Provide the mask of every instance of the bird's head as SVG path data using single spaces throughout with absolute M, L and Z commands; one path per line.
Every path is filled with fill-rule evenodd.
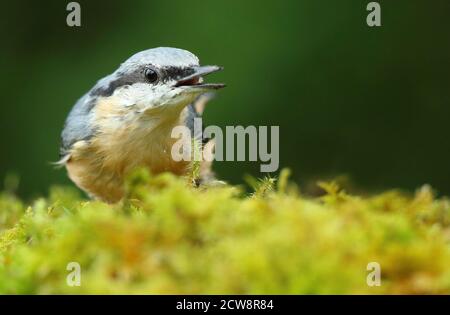
M 224 87 L 222 83 L 203 83 L 203 76 L 223 69 L 218 66 L 200 66 L 198 58 L 193 54 L 185 50 L 174 48 L 161 47 L 143 51 L 134 55 L 124 62 L 114 73 L 99 81 L 90 94 L 94 96 L 113 96 L 119 106 L 132 110 L 136 113 L 144 113 L 150 115 L 159 112 L 178 112 L 190 103 L 201 94 Z

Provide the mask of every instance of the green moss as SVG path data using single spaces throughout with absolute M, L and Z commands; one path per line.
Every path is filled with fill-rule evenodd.
M 68 188 L 52 188 L 48 198 L 37 200 L 29 207 L 9 193 L 0 194 L 0 293 L 198 293 L 287 293 L 291 294 L 344 293 L 450 293 L 450 204 L 446 198 L 436 199 L 426 185 L 412 197 L 393 191 L 370 197 L 359 197 L 346 194 L 335 183 L 319 183 L 326 193 L 323 197 L 312 198 L 301 195 L 295 185 L 288 181 L 289 171 L 283 171 L 278 182 L 273 178 L 258 181 L 247 179 L 256 191 L 248 197 L 238 187 L 226 186 L 192 188 L 187 180 L 164 174 L 154 177 L 142 171 L 133 175 L 127 183 L 127 199 L 118 205 L 108 205 L 101 202 L 83 200 L 75 190 Z M 370 287 L 366 284 L 367 264 L 374 261 L 381 265 L 381 287 Z M 78 262 L 81 267 L 81 286 L 70 287 L 66 283 L 68 262 Z

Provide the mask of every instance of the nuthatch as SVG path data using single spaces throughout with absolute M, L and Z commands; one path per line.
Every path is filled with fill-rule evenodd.
M 175 126 L 182 125 L 192 128 L 194 118 L 201 116 L 202 94 L 224 87 L 224 84 L 203 83 L 203 76 L 222 69 L 218 66 L 199 66 L 199 59 L 193 54 L 183 49 L 160 47 L 139 52 L 128 59 L 113 73 L 102 79 L 74 105 L 67 119 L 61 136 L 62 140 L 59 164 L 65 165 L 71 180 L 78 186 L 92 196 L 108 202 L 115 202 L 121 199 L 124 193 L 123 186 L 124 180 L 128 173 L 137 167 L 146 167 L 154 174 L 167 171 L 180 175 L 186 174 L 190 170 L 191 163 L 187 161 L 174 161 L 171 156 L 171 148 L 176 139 L 171 138 L 171 131 Z

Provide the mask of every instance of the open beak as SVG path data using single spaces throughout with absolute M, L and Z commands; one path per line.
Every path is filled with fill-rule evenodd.
M 225 84 L 221 83 L 203 83 L 203 77 L 211 73 L 219 71 L 223 69 L 223 67 L 213 65 L 211 66 L 199 66 L 194 68 L 194 73 L 191 74 L 177 81 L 174 86 L 177 87 L 186 87 L 190 90 L 198 90 L 202 91 L 213 90 L 219 89 L 225 87 Z

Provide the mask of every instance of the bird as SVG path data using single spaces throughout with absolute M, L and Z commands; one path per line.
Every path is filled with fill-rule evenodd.
M 194 118 L 201 117 L 204 106 L 213 92 L 226 86 L 222 83 L 204 83 L 203 77 L 211 73 L 219 71 L 224 67 L 213 65 L 201 66 L 198 57 L 187 50 L 169 47 L 159 47 L 138 52 L 127 59 L 112 73 L 99 80 L 88 92 L 77 101 L 66 118 L 61 136 L 60 159 L 57 164 L 66 168 L 68 176 L 76 185 L 91 197 L 110 203 L 115 203 L 121 200 L 125 195 L 124 183 L 130 172 L 139 167 L 147 168 L 152 174 L 168 172 L 181 176 L 188 174 L 192 167 L 192 161 L 175 161 L 171 155 L 171 147 L 177 139 L 171 138 L 171 132 L 175 126 L 185 126 L 192 129 Z M 207 165 L 204 169 L 205 178 L 213 173 Z M 200 139 L 204 145 L 209 139 Z M 193 138 L 200 137 L 196 133 Z

